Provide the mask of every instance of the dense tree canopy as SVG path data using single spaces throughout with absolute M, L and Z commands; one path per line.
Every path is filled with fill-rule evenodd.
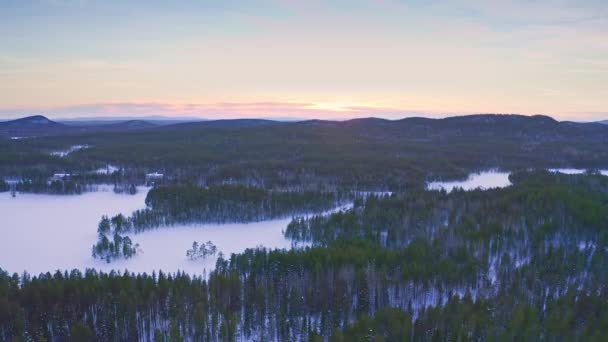
M 127 183 L 143 184 L 147 172 L 159 171 L 164 174 L 168 183 L 208 185 L 230 181 L 269 188 L 346 188 L 350 190 L 400 190 L 423 186 L 426 180 L 442 178 L 465 178 L 470 172 L 491 168 L 500 168 L 509 170 L 566 166 L 589 168 L 608 167 L 608 126 L 595 123 L 559 122 L 545 116 L 491 115 L 475 115 L 440 119 L 409 118 L 393 121 L 369 118 L 341 122 L 314 120 L 299 122 L 278 122 L 262 120 L 231 120 L 191 123 L 118 132 L 89 131 L 58 136 L 12 140 L 0 138 L 0 174 L 30 178 L 36 175 L 47 177 L 58 171 L 82 175 L 109 164 L 121 166 L 124 171 L 119 175 Z M 64 157 L 49 155 L 53 151 L 69 148 L 76 145 L 86 145 L 90 148 L 75 151 Z M 89 180 L 111 178 L 110 174 L 92 176 Z
M 540 172 L 523 172 L 512 175 L 513 186 L 504 189 L 464 192 L 413 191 L 358 199 L 353 210 L 305 219 L 294 219 L 285 233 L 292 238 L 309 242 L 313 246 L 286 251 L 282 250 L 251 249 L 218 261 L 215 271 L 205 279 L 179 274 L 167 275 L 101 274 L 94 271 L 47 274 L 37 276 L 0 274 L 0 341 L 13 338 L 63 340 L 94 336 L 99 340 L 287 340 L 378 341 L 411 340 L 416 341 L 457 340 L 568 340 L 601 341 L 608 333 L 608 272 L 605 267 L 608 262 L 608 177 L 591 174 L 570 176 Z M 102 219 L 99 233 L 123 232 L 128 221 L 124 216 Z
M 202 187 L 192 185 L 164 186 L 154 188 L 149 191 L 146 198 L 147 209 L 135 211 L 130 219 L 136 231 L 151 227 L 181 223 L 199 223 L 250 222 L 313 213 L 323 212 L 349 200 L 353 196 L 347 193 L 311 191 L 272 191 L 257 187 L 238 185 L 222 185 L 207 187 Z

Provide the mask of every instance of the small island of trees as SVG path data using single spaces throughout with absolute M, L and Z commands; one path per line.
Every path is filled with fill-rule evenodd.
M 204 259 L 209 256 L 214 256 L 217 252 L 217 247 L 210 241 L 203 243 L 199 244 L 198 242 L 194 241 L 191 249 L 187 250 L 186 255 L 189 260 L 194 261 L 201 259 Z
M 129 258 L 135 256 L 139 248 L 138 244 L 133 245 L 133 244 L 129 236 L 124 236 L 120 234 L 130 230 L 131 223 L 122 214 L 118 214 L 110 219 L 106 216 L 103 216 L 98 226 L 98 240 L 92 249 L 92 257 L 106 260 L 108 263 L 115 259 L 122 258 Z

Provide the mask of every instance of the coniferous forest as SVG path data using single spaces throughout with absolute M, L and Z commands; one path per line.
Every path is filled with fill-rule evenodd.
M 130 218 L 135 231 L 139 231 L 158 226 L 164 226 L 179 223 L 203 223 L 250 222 L 326 211 L 346 202 L 353 196 L 347 193 L 323 191 L 272 191 L 257 187 L 238 185 L 219 185 L 204 188 L 192 185 L 183 185 L 179 186 L 162 186 L 153 188 L 146 196 L 146 204 L 148 208 L 134 212 Z
M 266 120 L 223 120 L 186 123 L 120 131 L 103 130 L 103 127 L 75 130 L 67 126 L 63 131 L 44 134 L 36 131 L 27 139 L 11 140 L 5 135 L 0 127 L 0 177 L 13 177 L 38 183 L 37 191 L 47 191 L 41 185 L 56 172 L 71 174 L 69 179 L 85 184 L 104 183 L 117 184 L 146 184 L 146 173 L 159 172 L 164 175 L 163 183 L 184 185 L 190 183 L 207 186 L 233 182 L 270 189 L 333 189 L 351 191 L 398 191 L 423 186 L 426 180 L 464 178 L 471 172 L 493 168 L 508 170 L 557 167 L 601 168 L 607 166 L 608 124 L 561 122 L 546 116 L 498 115 L 487 114 L 452 117 L 442 119 L 412 118 L 389 120 L 371 118 L 340 121 L 311 120 L 296 122 L 282 122 Z M 100 175 L 94 171 L 109 164 L 118 166 L 121 170 Z M 58 150 L 65 150 L 78 145 L 89 146 L 61 156 L 52 153 Z
M 565 175 L 539 171 L 523 171 L 511 175 L 512 186 L 501 189 L 451 192 L 418 190 L 357 198 L 351 210 L 330 214 L 293 219 L 284 233 L 290 238 L 308 243 L 310 247 L 288 250 L 255 249 L 218 259 L 216 269 L 205 279 L 182 274 L 159 274 L 100 273 L 94 270 L 50 273 L 38 275 L 1 273 L 0 284 L 0 340 L 126 340 L 177 341 L 251 340 L 408 341 L 466 340 L 553 341 L 559 340 L 602 341 L 608 333 L 608 270 L 608 177 L 595 174 Z M 207 203 L 196 188 L 189 202 L 184 199 L 166 200 L 171 192 L 160 192 L 148 198 L 150 207 L 171 211 L 173 203 Z M 123 232 L 127 218 L 103 218 L 98 231 L 104 234 Z

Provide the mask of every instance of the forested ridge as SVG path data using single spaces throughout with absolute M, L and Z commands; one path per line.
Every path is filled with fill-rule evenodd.
M 122 132 L 94 132 L 14 140 L 0 138 L 0 177 L 45 178 L 58 171 L 81 175 L 109 164 L 120 166 L 122 170 L 118 182 L 143 184 L 147 172 L 163 172 L 167 184 L 217 185 L 229 181 L 271 189 L 302 188 L 315 190 L 322 186 L 331 189 L 394 191 L 422 187 L 427 180 L 465 178 L 470 172 L 494 168 L 509 170 L 555 167 L 608 168 L 608 126 L 596 123 L 559 122 L 547 116 L 495 115 L 473 115 L 440 119 L 410 118 L 392 121 L 372 118 L 351 120 L 342 122 L 315 120 L 296 122 L 279 122 L 264 120 L 225 120 L 172 125 Z M 75 151 L 64 157 L 50 156 L 52 151 L 68 148 L 75 145 L 88 145 L 87 149 Z M 95 177 L 88 177 L 87 182 L 96 182 Z
M 99 274 L 95 271 L 47 274 L 37 277 L 0 274 L 0 340 L 16 337 L 65 341 L 80 336 L 102 340 L 330 340 L 334 341 L 369 340 L 409 341 L 464 340 L 555 341 L 559 340 L 602 341 L 608 333 L 608 269 L 608 177 L 596 175 L 563 175 L 544 172 L 520 172 L 511 176 L 512 186 L 502 189 L 466 192 L 412 191 L 357 200 L 352 211 L 294 220 L 286 231 L 287 236 L 312 243 L 311 247 L 287 251 L 254 249 L 218 261 L 216 269 L 207 279 L 192 278 L 184 274 L 164 275 Z

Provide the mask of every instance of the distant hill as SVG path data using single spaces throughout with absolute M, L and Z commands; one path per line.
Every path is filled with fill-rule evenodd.
M 418 117 L 407 118 L 399 120 L 388 120 L 376 118 L 369 118 L 355 119 L 342 122 L 332 121 L 314 120 L 292 123 L 293 127 L 299 127 L 300 131 L 313 130 L 319 132 L 324 131 L 328 134 L 345 135 L 355 137 L 364 137 L 373 141 L 385 143 L 392 142 L 397 144 L 414 142 L 418 143 L 431 142 L 438 143 L 463 141 L 461 142 L 498 143 L 497 139 L 520 143 L 538 143 L 542 142 L 578 140 L 583 141 L 602 141 L 606 140 L 607 127 L 596 123 L 559 122 L 548 116 L 501 115 L 491 114 L 459 116 L 438 119 L 434 119 Z
M 159 128 L 160 130 L 165 129 L 169 129 L 173 130 L 178 129 L 188 129 L 188 130 L 200 128 L 216 128 L 220 129 L 225 128 L 242 128 L 255 127 L 264 125 L 275 124 L 280 124 L 280 122 L 271 120 L 261 119 L 225 119 L 221 120 L 214 120 L 195 122 L 189 122 L 170 125 L 165 127 Z
M 90 127 L 90 129 L 100 130 L 107 131 L 111 131 L 120 130 L 118 131 L 127 130 L 140 129 L 145 128 L 156 127 L 157 124 L 143 120 L 130 120 L 126 121 L 113 123 L 109 123 L 104 125 L 97 125 L 94 127 Z
M 20 137 L 43 136 L 53 135 L 68 134 L 75 131 L 75 128 L 53 121 L 43 116 L 35 115 L 14 120 L 2 122 L 0 122 L 0 135 L 11 137 Z
M 608 120 L 602 120 L 604 121 L 599 121 L 599 123 L 608 125 Z
M 0 136 L 15 138 L 68 135 L 98 132 L 119 132 L 149 128 L 158 126 L 156 124 L 142 120 L 134 120 L 111 122 L 107 122 L 90 125 L 85 124 L 79 125 L 72 122 L 71 124 L 51 120 L 44 116 L 36 115 L 13 120 L 0 122 Z
M 416 117 L 397 120 L 365 118 L 342 121 L 314 120 L 295 122 L 284 122 L 256 119 L 220 120 L 152 127 L 115 137 L 108 141 L 105 136 L 99 139 L 98 152 L 102 150 L 102 145 L 108 145 L 108 155 L 116 158 L 124 154 L 124 161 L 135 161 L 131 156 L 134 150 L 121 147 L 142 143 L 146 150 L 138 151 L 137 159 L 155 161 L 170 157 L 175 163 L 194 164 L 199 159 L 201 163 L 262 162 L 271 160 L 279 164 L 284 163 L 290 167 L 300 162 L 315 164 L 323 161 L 327 167 L 347 158 L 367 167 L 369 163 L 386 162 L 397 168 L 433 159 L 437 163 L 444 163 L 448 166 L 469 167 L 476 164 L 487 167 L 537 164 L 541 162 L 549 164 L 566 163 L 608 164 L 608 126 L 597 123 L 561 122 L 546 116 L 502 115 L 484 114 L 433 119 Z M 176 146 L 180 146 L 180 154 L 176 154 Z
M 573 139 L 592 140 L 605 140 L 607 121 L 592 123 L 560 122 L 548 116 L 501 115 L 495 114 L 480 114 L 476 115 L 459 116 L 436 119 L 414 117 L 397 120 L 389 120 L 377 118 L 362 118 L 343 121 L 313 120 L 290 122 L 259 119 L 234 119 L 168 123 L 161 124 L 157 121 L 139 120 L 111 121 L 54 121 L 39 115 L 8 121 L 0 122 L 0 136 L 19 137 L 66 135 L 101 132 L 122 132 L 140 130 L 152 131 L 156 134 L 173 134 L 181 131 L 183 136 L 191 134 L 199 135 L 199 130 L 242 130 L 242 139 L 246 139 L 249 133 L 265 127 L 265 131 L 256 133 L 263 136 L 270 134 L 277 138 L 287 134 L 303 134 L 317 136 L 327 134 L 336 136 L 365 137 L 378 142 L 402 142 L 446 141 L 454 139 L 495 138 L 524 139 L 520 142 L 536 142 L 557 141 Z
M 137 121 L 138 122 L 146 122 L 155 125 L 167 125 L 190 122 L 197 122 L 206 121 L 206 119 L 193 117 L 180 117 L 158 116 L 146 116 L 142 117 L 130 116 L 122 116 L 120 117 L 87 117 L 63 119 L 59 119 L 58 122 L 74 126 L 93 126 L 114 124 Z

